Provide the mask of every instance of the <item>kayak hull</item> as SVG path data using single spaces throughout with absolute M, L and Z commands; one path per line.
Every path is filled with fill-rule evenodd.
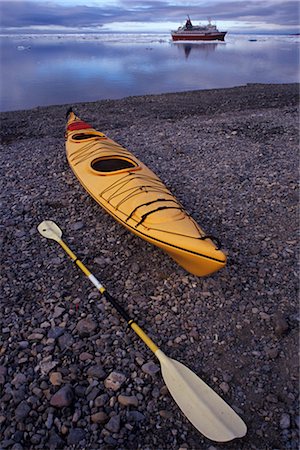
M 224 254 L 217 246 L 213 239 L 206 235 L 156 175 L 130 152 L 103 134 L 94 129 L 71 112 L 69 115 L 66 132 L 66 153 L 69 164 L 77 178 L 88 193 L 116 220 L 137 236 L 162 249 L 187 271 L 198 276 L 206 276 L 224 267 L 226 263 L 226 258 Z

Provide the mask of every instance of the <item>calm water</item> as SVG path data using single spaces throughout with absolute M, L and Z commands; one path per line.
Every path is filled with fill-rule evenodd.
M 253 82 L 264 83 L 287 83 L 299 81 L 299 38 L 291 36 L 264 36 L 228 35 L 225 43 L 171 43 L 169 34 L 129 35 L 131 34 L 81 35 L 57 35 L 0 37 L 1 49 L 1 111 L 24 109 L 47 105 L 120 98 L 132 95 L 151 94 L 199 89 L 205 89 L 235 86 Z

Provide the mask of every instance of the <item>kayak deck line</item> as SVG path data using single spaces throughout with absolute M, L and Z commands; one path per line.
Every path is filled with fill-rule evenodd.
M 198 253 L 197 252 L 188 250 L 182 247 L 171 244 L 165 241 L 152 238 L 153 242 L 153 244 L 157 243 L 164 244 L 170 246 L 175 249 L 178 249 L 187 253 L 193 254 L 207 259 L 221 263 L 226 263 L 226 258 L 224 254 L 225 259 L 216 259 L 211 257 L 204 254 Z M 131 231 L 135 234 L 135 228 L 129 225 L 122 221 L 108 209 L 106 208 L 104 204 L 100 205 L 116 220 Z M 98 202 L 98 201 L 89 190 L 86 186 L 84 186 L 88 193 Z M 143 235 L 148 238 L 148 235 L 139 230 L 139 234 Z M 194 238 L 194 239 L 199 240 L 201 240 L 207 236 L 203 235 L 203 237 Z
M 88 193 L 114 218 L 134 234 L 166 251 L 175 261 L 192 274 L 199 276 L 209 275 L 225 266 L 226 262 L 226 256 L 220 249 L 217 239 L 203 231 L 182 205 L 173 195 L 158 176 L 126 149 L 85 123 L 71 111 L 68 118 L 66 134 L 66 149 L 68 161 L 75 175 Z M 79 128 L 83 122 L 83 129 Z

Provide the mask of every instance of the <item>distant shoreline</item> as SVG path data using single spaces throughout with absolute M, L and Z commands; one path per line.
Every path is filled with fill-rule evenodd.
M 283 92 L 292 90 L 296 94 L 297 89 L 293 89 L 298 86 L 298 95 L 299 95 L 300 83 L 280 83 L 276 84 L 248 83 L 246 85 L 242 85 L 225 88 L 220 88 L 174 92 L 157 94 L 137 95 L 128 96 L 117 99 L 104 99 L 88 102 L 75 102 L 71 105 L 82 105 L 85 107 L 105 103 L 110 105 L 116 103 L 129 103 L 145 99 L 151 99 L 151 103 L 162 100 L 166 101 L 172 98 L 172 102 L 177 96 L 179 100 L 185 97 L 194 97 L 201 98 L 201 96 L 212 96 L 212 103 L 219 104 L 218 93 L 223 97 L 224 94 L 233 95 L 242 94 L 250 89 L 253 93 L 263 92 L 266 98 L 272 99 L 272 93 L 269 98 L 268 92 L 277 91 L 278 89 Z M 39 112 L 60 110 L 64 108 L 67 108 L 72 104 L 68 103 L 63 104 L 56 104 L 43 106 L 39 106 L 32 108 L 7 111 L 0 111 L 0 116 L 5 117 L 5 115 L 18 114 L 35 114 Z M 268 107 L 264 102 L 262 106 L 260 104 L 255 95 L 254 95 L 251 102 L 252 107 L 258 109 L 261 107 Z M 161 109 L 167 109 L 167 104 L 161 103 Z M 236 108 L 236 104 L 233 101 L 232 108 Z M 267 92 L 264 93 L 266 87 Z

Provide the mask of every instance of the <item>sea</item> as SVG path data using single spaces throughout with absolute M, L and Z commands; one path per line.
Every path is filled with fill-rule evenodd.
M 150 34 L 118 33 L 88 34 L 46 34 L 24 35 L 0 35 L 1 76 L 0 81 L 1 100 L 0 111 L 11 111 L 27 109 L 43 106 L 95 101 L 105 99 L 117 99 L 130 96 L 222 88 L 244 85 L 248 83 L 288 83 L 299 82 L 299 36 L 287 35 L 250 35 L 232 34 L 229 31 L 224 42 L 172 42 L 169 33 Z

